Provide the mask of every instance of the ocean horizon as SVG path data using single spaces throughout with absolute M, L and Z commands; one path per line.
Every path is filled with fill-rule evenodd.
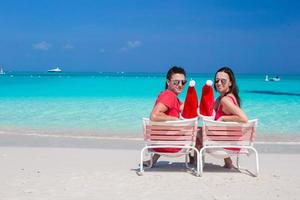
M 12 133 L 25 134 L 73 136 L 120 137 L 142 137 L 142 124 L 141 119 L 149 116 L 158 94 L 164 89 L 165 81 L 165 73 L 94 72 L 51 73 L 43 72 L 8 72 L 0 77 L 1 91 L 0 100 L 0 107 L 1 111 L 0 118 L 1 133 L 12 134 Z M 257 118 L 259 122 L 256 133 L 267 136 L 279 135 L 281 136 L 300 135 L 300 118 L 298 112 L 300 108 L 300 75 L 280 75 L 281 80 L 276 82 L 271 81 L 265 82 L 265 74 L 236 74 L 237 81 L 242 101 L 242 107 L 245 111 L 249 119 Z M 187 80 L 195 79 L 198 98 L 201 99 L 201 89 L 206 80 L 215 78 L 213 73 L 200 74 L 192 73 L 187 75 Z M 188 86 L 179 97 L 180 101 L 184 101 Z M 277 74 L 270 74 L 271 77 Z M 214 92 L 217 98 L 218 93 Z

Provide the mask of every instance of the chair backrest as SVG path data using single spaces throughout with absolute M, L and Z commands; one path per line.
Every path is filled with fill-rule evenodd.
M 172 121 L 158 122 L 151 121 L 147 118 L 143 118 L 143 122 L 144 140 L 147 145 L 183 145 L 194 146 L 196 141 L 197 131 L 198 120 L 197 118 L 181 120 Z
M 203 132 L 202 130 L 203 137 L 203 141 L 204 145 L 222 145 L 226 144 L 237 145 L 252 145 L 254 140 L 255 140 L 256 128 L 258 120 L 257 119 L 251 120 L 250 119 L 247 123 L 229 122 L 225 122 L 215 121 L 207 119 L 203 119 Z

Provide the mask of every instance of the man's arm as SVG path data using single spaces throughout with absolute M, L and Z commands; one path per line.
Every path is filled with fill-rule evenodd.
M 175 120 L 179 119 L 177 117 L 169 116 L 164 113 L 168 110 L 168 107 L 162 103 L 161 104 L 160 102 L 156 104 L 153 109 L 150 116 L 150 120 L 153 121 L 162 121 Z

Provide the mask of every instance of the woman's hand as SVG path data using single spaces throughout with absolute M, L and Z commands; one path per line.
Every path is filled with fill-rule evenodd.
M 217 121 L 225 121 L 223 116 L 222 116 L 218 118 Z

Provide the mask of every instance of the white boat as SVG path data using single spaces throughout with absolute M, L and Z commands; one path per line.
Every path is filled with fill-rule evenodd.
M 280 81 L 280 80 L 279 76 L 273 77 L 269 77 L 267 74 L 265 77 L 265 81 Z
M 268 81 L 280 81 L 280 78 L 278 77 L 272 77 L 268 79 L 270 80 Z
M 0 75 L 4 75 L 5 73 L 2 67 L 0 69 Z
M 57 68 L 49 69 L 48 72 L 62 72 L 62 71 L 59 67 L 55 67 Z

